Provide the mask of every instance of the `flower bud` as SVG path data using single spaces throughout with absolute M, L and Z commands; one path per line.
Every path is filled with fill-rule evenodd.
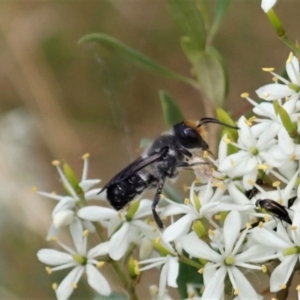
M 153 251 L 153 243 L 147 238 L 143 238 L 143 239 L 140 245 L 139 252 L 139 258 L 140 260 L 144 260 L 149 258 Z

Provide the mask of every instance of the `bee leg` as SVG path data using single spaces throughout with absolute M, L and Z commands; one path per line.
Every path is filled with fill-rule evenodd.
M 207 162 L 199 162 L 188 164 L 190 163 L 184 162 L 180 162 L 176 164 L 176 168 L 179 167 L 187 168 L 199 165 L 206 164 L 210 164 Z
M 160 199 L 160 195 L 161 195 L 164 184 L 165 178 L 161 178 L 161 180 L 158 185 L 157 191 L 154 197 L 154 199 L 152 205 L 152 211 L 153 217 L 156 223 L 160 229 L 163 229 L 163 223 L 161 219 L 157 213 L 155 209 L 157 205 L 158 204 Z

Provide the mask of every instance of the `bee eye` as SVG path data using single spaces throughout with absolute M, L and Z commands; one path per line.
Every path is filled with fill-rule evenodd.
M 183 122 L 178 124 L 173 127 L 175 136 L 181 145 L 186 148 L 200 148 L 204 150 L 208 149 L 208 146 L 201 136 L 195 129 L 188 126 L 184 123 Z

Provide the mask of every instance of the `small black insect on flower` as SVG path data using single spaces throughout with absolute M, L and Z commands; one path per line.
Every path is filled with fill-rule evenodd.
M 260 208 L 271 215 L 291 225 L 292 225 L 292 221 L 286 208 L 286 207 L 280 204 L 273 200 L 267 199 L 262 199 L 264 200 L 258 199 L 255 204 L 257 208 Z

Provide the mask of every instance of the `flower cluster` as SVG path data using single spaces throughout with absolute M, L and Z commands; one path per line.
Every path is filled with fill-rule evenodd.
M 188 265 L 203 275 L 200 292 L 194 281 L 187 285 L 188 297 L 195 299 L 222 299 L 230 294 L 237 299 L 262 299 L 262 295 L 249 282 L 246 275 L 248 271 L 265 272 L 269 270 L 270 275 L 270 292 L 276 292 L 286 288 L 292 275 L 298 267 L 297 263 L 300 256 L 300 201 L 299 172 L 300 150 L 299 142 L 300 86 L 299 60 L 291 53 L 286 63 L 287 80 L 268 68 L 263 70 L 272 73 L 275 82 L 257 89 L 256 94 L 264 101 L 256 102 L 245 93 L 241 95 L 253 105 L 254 116 L 247 119 L 243 116 L 237 122 L 238 130 L 233 134 L 227 133 L 222 136 L 219 146 L 218 158 L 208 157 L 213 170 L 209 170 L 202 165 L 200 169 L 195 166 L 195 173 L 198 178 L 189 186 L 189 197 L 179 204 L 163 196 L 164 207 L 159 210 L 165 224 L 169 224 L 163 231 L 159 230 L 151 217 L 151 209 L 152 201 L 145 199 L 132 201 L 126 209 L 118 211 L 108 207 L 106 202 L 101 201 L 99 205 L 88 205 L 88 200 L 104 200 L 106 195 L 98 194 L 100 188 L 92 189 L 100 180 L 87 180 L 88 164 L 88 155 L 83 156 L 84 165 L 82 178 L 79 182 L 70 167 L 65 163 L 54 162 L 68 196 L 63 196 L 37 191 L 40 195 L 59 201 L 52 213 L 53 222 L 48 234 L 48 238 L 56 241 L 66 252 L 48 249 L 41 249 L 37 255 L 39 260 L 47 265 L 46 269 L 48 273 L 67 268 L 73 268 L 60 284 L 53 284 L 58 299 L 68 299 L 82 275 L 86 273 L 89 285 L 99 294 L 107 296 L 112 292 L 109 282 L 98 270 L 107 262 L 111 263 L 126 288 L 134 287 L 143 272 L 157 266 L 161 269 L 158 287 L 150 286 L 151 299 L 172 299 L 168 294 L 167 286 L 176 288 L 180 262 Z M 60 229 L 69 226 L 76 250 L 73 250 L 60 241 L 59 234 Z M 88 251 L 87 240 L 88 232 L 98 232 L 101 242 Z M 271 273 L 271 266 L 275 260 L 280 262 Z M 139 250 L 137 259 L 133 258 L 135 249 Z M 131 298 L 136 297 L 135 292 L 131 290 Z M 127 266 L 125 271 L 120 266 Z

